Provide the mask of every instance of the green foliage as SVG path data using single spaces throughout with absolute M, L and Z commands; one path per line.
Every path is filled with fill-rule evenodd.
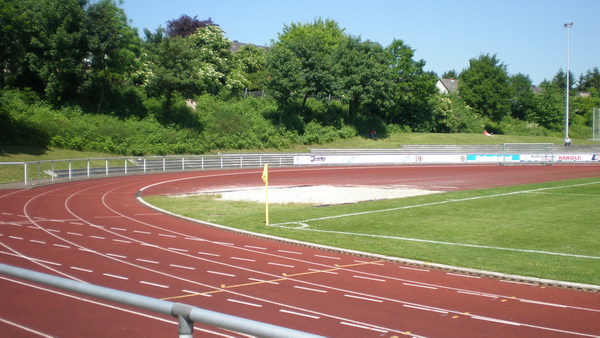
M 504 117 L 510 114 L 510 106 L 511 92 L 509 84 L 509 78 L 506 70 L 506 66 L 497 59 L 496 55 L 482 54 L 476 59 L 471 59 L 469 62 L 470 66 L 460 74 L 459 89 L 460 93 L 466 104 L 474 109 L 477 114 L 495 121 L 499 121 Z

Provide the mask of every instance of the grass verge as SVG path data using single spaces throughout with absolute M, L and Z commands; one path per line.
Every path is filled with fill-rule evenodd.
M 438 194 L 398 199 L 321 207 L 293 204 L 270 205 L 270 227 L 264 224 L 264 205 L 258 203 L 221 201 L 216 197 L 203 196 L 181 197 L 149 196 L 145 198 L 149 203 L 185 216 L 255 232 L 321 244 L 391 256 L 520 275 L 581 283 L 600 285 L 600 233 L 598 205 L 600 201 L 600 179 L 596 178 L 500 188 Z

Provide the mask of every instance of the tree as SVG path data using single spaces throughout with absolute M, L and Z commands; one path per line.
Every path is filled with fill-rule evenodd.
M 234 61 L 246 80 L 247 80 L 246 86 L 250 91 L 264 90 L 267 83 L 267 70 L 266 65 L 267 61 L 266 59 L 267 55 L 265 49 L 249 44 L 242 47 L 242 48 L 233 54 Z
M 198 29 L 205 28 L 209 26 L 218 26 L 213 22 L 211 18 L 204 20 L 198 20 L 196 15 L 193 19 L 187 15 L 183 14 L 177 19 L 171 20 L 167 22 L 167 27 L 166 32 L 169 38 L 173 38 L 178 36 L 181 37 L 185 37 L 194 34 Z
M 389 61 L 389 65 L 392 71 L 392 99 L 395 105 L 390 112 L 390 122 L 401 123 L 407 125 L 416 130 L 429 131 L 433 128 L 432 108 L 428 101 L 437 91 L 436 86 L 437 76 L 433 73 L 424 71 L 425 60 L 414 60 L 414 50 L 407 45 L 401 40 L 394 40 L 387 49 Z
M 354 123 L 358 113 L 367 116 L 377 116 L 383 119 L 388 101 L 387 99 L 390 92 L 389 81 L 391 76 L 384 49 L 380 44 L 370 41 L 362 41 L 357 37 L 349 37 L 333 54 L 332 68 L 334 72 L 335 84 L 334 94 L 344 102 L 348 104 L 348 122 Z
M 549 129 L 557 131 L 561 130 L 564 125 L 564 95 L 562 91 L 555 82 L 544 81 L 540 85 L 542 92 L 536 96 L 539 106 L 539 110 L 535 117 L 531 117 L 531 121 L 539 123 L 542 126 Z
M 48 99 L 55 104 L 61 104 L 77 96 L 78 91 L 82 83 L 88 49 L 84 28 L 86 0 L 47 0 L 47 1 L 31 1 L 32 14 L 31 21 L 31 39 L 27 49 L 26 56 L 31 72 L 37 75 L 37 79 L 43 88 Z
M 97 100 L 97 112 L 100 111 L 105 100 L 105 92 L 110 89 L 114 95 L 118 95 L 117 90 L 122 86 L 130 82 L 134 72 L 138 70 L 137 60 L 140 54 L 140 42 L 135 30 L 127 25 L 127 18 L 123 10 L 117 7 L 112 0 L 101 0 L 87 7 L 87 14 L 85 24 L 86 33 L 89 46 L 89 53 L 86 59 L 89 68 L 87 74 L 89 97 Z
M 511 108 L 511 112 L 512 116 L 520 120 L 533 121 L 538 114 L 538 106 L 532 88 L 532 83 L 529 77 L 523 74 L 517 74 L 509 77 L 509 83 L 512 91 Z
M 476 59 L 469 60 L 469 67 L 460 74 L 459 91 L 465 102 L 479 114 L 494 121 L 500 121 L 505 116 L 510 114 L 510 108 L 511 91 L 506 66 L 497 59 L 496 55 L 482 54 Z
M 273 52 L 269 54 L 268 65 L 272 81 L 269 82 L 269 89 L 273 92 L 279 92 L 274 95 L 282 106 L 291 101 L 292 95 L 298 94 L 302 96 L 302 105 L 304 106 L 309 96 L 315 96 L 322 99 L 331 94 L 334 80 L 331 70 L 331 55 L 346 38 L 343 31 L 335 21 L 317 19 L 311 24 L 296 24 L 286 25 L 279 36 L 279 40 L 273 46 Z M 276 78 L 282 76 L 292 76 L 292 81 Z M 296 74 L 289 74 L 293 69 Z M 278 87 L 281 83 L 285 87 Z M 290 61 L 293 65 L 287 65 Z

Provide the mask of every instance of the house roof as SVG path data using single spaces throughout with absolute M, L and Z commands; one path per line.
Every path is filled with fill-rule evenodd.
M 458 81 L 457 79 L 449 78 L 441 78 L 443 79 L 439 79 L 437 85 L 441 92 L 444 93 L 454 93 L 458 92 Z

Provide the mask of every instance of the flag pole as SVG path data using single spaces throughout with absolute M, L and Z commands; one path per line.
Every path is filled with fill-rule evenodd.
M 268 189 L 268 164 L 265 164 L 263 169 L 262 178 L 265 184 L 265 222 L 268 227 L 269 224 L 269 210 Z

